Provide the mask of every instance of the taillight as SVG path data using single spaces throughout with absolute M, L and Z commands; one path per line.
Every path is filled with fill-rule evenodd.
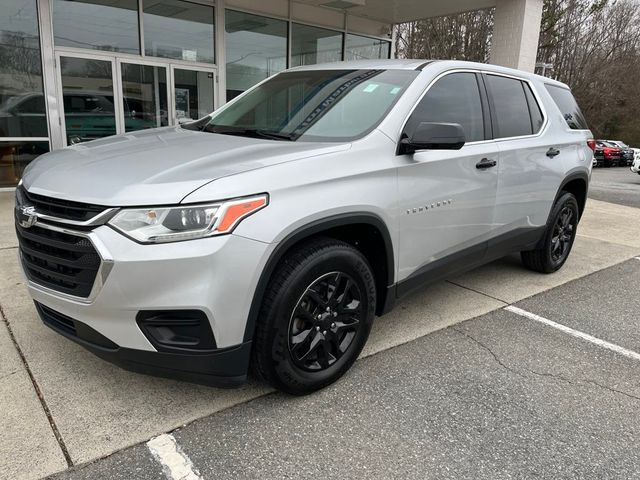
M 595 139 L 590 139 L 586 141 L 589 148 L 593 151 L 595 151 L 597 143 Z

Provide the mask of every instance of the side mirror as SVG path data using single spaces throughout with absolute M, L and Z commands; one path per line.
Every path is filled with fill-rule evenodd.
M 464 130 L 460 124 L 454 123 L 445 123 L 421 122 L 409 137 L 405 133 L 399 142 L 397 152 L 399 155 L 415 153 L 418 150 L 428 149 L 437 150 L 458 150 L 462 148 L 466 141 Z

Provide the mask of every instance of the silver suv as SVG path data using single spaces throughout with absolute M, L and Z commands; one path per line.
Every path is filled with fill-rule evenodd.
M 129 133 L 78 145 L 44 155 L 29 166 L 16 193 L 16 222 L 21 260 L 37 310 L 45 324 L 100 356 L 130 369 L 229 387 L 245 381 L 250 365 L 258 376 L 285 392 L 302 395 L 332 383 L 350 368 L 365 344 L 375 316 L 387 313 L 398 299 L 414 289 L 518 251 L 526 268 L 549 274 L 561 268 L 570 253 L 587 194 L 594 142 L 568 86 L 549 79 L 501 67 L 453 61 L 384 60 L 335 63 L 295 68 L 271 77 L 201 120 L 186 125 Z

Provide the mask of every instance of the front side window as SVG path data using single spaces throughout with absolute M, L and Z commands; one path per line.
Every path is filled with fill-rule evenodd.
M 138 0 L 53 0 L 53 19 L 54 41 L 57 46 L 62 46 L 136 54 L 140 54 L 138 19 Z
M 428 90 L 411 115 L 405 127 L 405 132 L 413 132 L 418 125 L 422 122 L 449 123 L 456 123 L 461 125 L 465 131 L 466 142 L 480 141 L 485 139 L 482 105 L 478 83 L 474 73 L 453 73 L 441 78 Z
M 494 132 L 496 138 L 504 138 L 531 135 L 533 131 L 529 108 L 523 84 L 521 80 L 494 75 L 487 75 L 487 84 L 492 94 L 494 115 L 497 121 L 497 132 Z
M 254 88 L 242 97 L 229 103 L 206 120 L 189 127 L 217 133 L 287 140 L 330 141 L 349 141 L 360 137 L 373 130 L 420 72 L 405 70 L 310 70 L 282 73 Z

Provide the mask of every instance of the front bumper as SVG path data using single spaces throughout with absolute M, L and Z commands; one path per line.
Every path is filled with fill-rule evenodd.
M 245 342 L 237 346 L 205 352 L 179 353 L 148 351 L 120 347 L 90 327 L 79 321 L 63 315 L 35 302 L 37 311 L 44 324 L 61 335 L 79 344 L 97 356 L 130 371 L 145 374 L 188 381 L 218 387 L 233 387 L 241 385 L 246 380 L 251 350 L 251 342 Z
M 85 233 L 110 266 L 108 275 L 96 280 L 97 284 L 88 299 L 74 298 L 48 289 L 29 281 L 29 291 L 45 324 L 103 358 L 130 370 L 220 386 L 238 385 L 246 378 L 251 346 L 245 339 L 245 327 L 254 290 L 272 245 L 233 235 L 157 245 L 141 245 L 123 236 L 106 225 Z M 184 349 L 178 352 L 160 351 L 136 321 L 141 311 L 200 311 L 205 315 L 215 340 L 215 348 L 202 351 Z M 43 308 L 63 317 L 77 326 L 75 335 L 46 317 Z

